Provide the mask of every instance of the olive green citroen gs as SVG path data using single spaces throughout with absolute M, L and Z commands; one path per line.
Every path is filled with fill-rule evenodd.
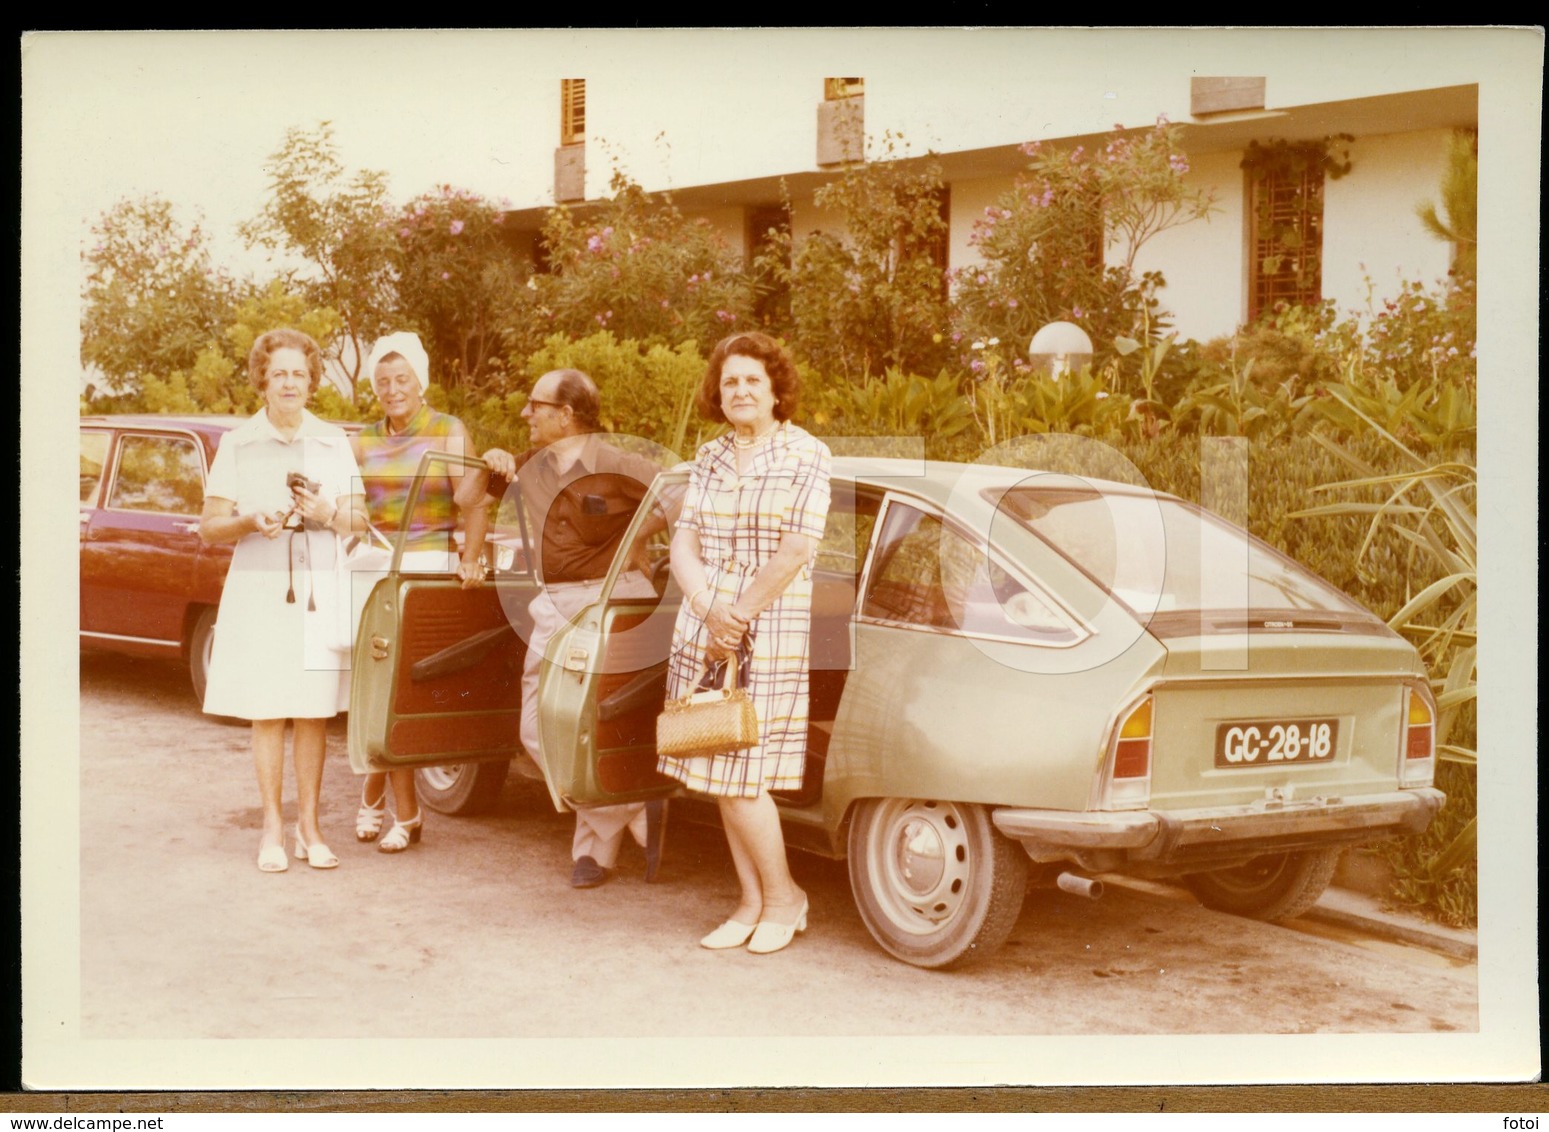
M 1246 532 L 1186 501 L 1126 484 L 1001 467 L 907 460 L 835 458 L 829 523 L 814 566 L 809 755 L 802 789 L 776 795 L 790 845 L 847 862 L 854 898 L 869 932 L 889 954 L 919 967 L 944 968 L 992 952 L 1011 933 L 1030 882 L 1095 896 L 1103 874 L 1180 879 L 1208 907 L 1268 920 L 1296 917 L 1317 901 L 1347 845 L 1424 829 L 1445 799 L 1433 786 L 1435 704 L 1416 650 L 1347 596 Z M 418 766 L 426 802 L 445 812 L 469 812 L 492 801 L 517 750 L 526 605 L 537 585 L 520 515 L 481 589 L 464 592 L 453 578 L 392 573 L 371 594 L 357 641 L 348 732 L 355 770 Z M 645 539 L 659 596 L 654 600 L 609 597 L 629 551 L 621 551 L 598 601 L 550 641 L 539 692 L 542 771 L 556 807 L 670 796 L 677 784 L 655 773 L 654 737 L 678 592 L 666 567 L 670 530 Z M 683 466 L 657 478 L 654 495 L 681 489 Z

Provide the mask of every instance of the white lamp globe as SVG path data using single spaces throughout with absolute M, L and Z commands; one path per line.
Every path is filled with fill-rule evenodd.
M 1044 326 L 1035 333 L 1029 345 L 1029 359 L 1035 369 L 1057 378 L 1091 363 L 1094 350 L 1090 336 L 1076 324 L 1066 321 L 1055 321 Z

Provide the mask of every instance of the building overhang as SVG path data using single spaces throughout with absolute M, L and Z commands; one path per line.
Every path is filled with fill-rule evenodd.
M 1218 113 L 1182 119 L 1185 149 L 1191 155 L 1240 151 L 1256 139 L 1316 140 L 1341 133 L 1361 137 L 1433 129 L 1472 127 L 1478 124 L 1478 86 L 1469 84 L 1322 103 Z M 693 212 L 732 207 L 774 205 L 787 198 L 802 202 L 837 175 L 835 169 L 812 169 L 781 175 L 671 189 L 672 200 L 681 208 Z M 1064 147 L 1097 146 L 1115 131 L 1028 138 L 1016 143 L 933 154 L 948 182 L 1012 176 L 1026 169 L 1029 160 L 1022 146 L 1031 140 Z M 505 223 L 516 232 L 540 231 L 552 204 L 508 211 Z M 582 213 L 601 204 L 598 199 L 566 205 Z M 1136 136 L 1149 126 L 1121 131 Z

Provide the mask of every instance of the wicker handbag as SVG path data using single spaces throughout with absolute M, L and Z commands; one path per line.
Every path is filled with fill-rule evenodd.
M 683 758 L 711 755 L 750 748 L 759 743 L 759 726 L 753 702 L 746 688 L 737 686 L 738 657 L 734 655 L 728 661 L 724 687 L 694 692 L 666 704 L 657 721 L 657 750 L 659 754 Z

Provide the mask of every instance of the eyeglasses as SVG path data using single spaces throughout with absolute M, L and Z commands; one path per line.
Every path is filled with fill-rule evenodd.
M 527 402 L 527 406 L 544 406 L 553 408 L 557 410 L 569 407 L 563 403 L 533 398 L 529 398 Z

